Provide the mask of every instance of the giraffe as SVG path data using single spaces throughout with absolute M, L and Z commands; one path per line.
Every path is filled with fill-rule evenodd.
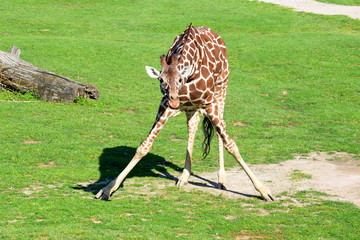
M 188 130 L 188 142 L 184 169 L 176 184 L 178 186 L 186 185 L 191 174 L 191 164 L 194 140 L 200 119 L 200 114 L 204 115 L 203 127 L 205 126 L 204 156 L 208 155 L 210 138 L 214 129 L 218 138 L 219 156 L 218 188 L 226 190 L 227 186 L 224 164 L 223 147 L 227 150 L 238 162 L 245 171 L 256 189 L 266 201 L 276 200 L 270 190 L 261 183 L 243 160 L 236 144 L 229 136 L 226 131 L 226 125 L 223 117 L 229 70 L 226 47 L 221 37 L 207 27 L 195 27 L 190 24 L 183 33 L 176 37 L 167 54 L 160 56 L 161 72 L 152 67 L 146 66 L 146 70 L 149 76 L 160 80 L 160 89 L 163 95 L 154 124 L 145 140 L 141 143 L 132 159 L 123 171 L 111 182 L 97 193 L 96 198 L 106 200 L 117 190 L 127 175 L 135 166 L 150 150 L 155 139 L 170 117 L 175 116 L 181 112 L 185 112 Z

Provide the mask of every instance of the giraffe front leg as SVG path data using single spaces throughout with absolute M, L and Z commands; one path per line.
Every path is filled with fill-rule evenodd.
M 191 174 L 191 164 L 193 148 L 195 135 L 198 128 L 198 124 L 200 120 L 200 118 L 198 112 L 186 112 L 188 131 L 188 143 L 186 157 L 185 164 L 182 175 L 179 178 L 176 184 L 176 186 L 183 186 L 187 184 L 188 183 L 188 179 Z
M 160 106 L 156 120 L 150 132 L 145 140 L 141 144 L 138 148 L 135 155 L 126 167 L 118 176 L 118 177 L 111 182 L 105 187 L 98 192 L 95 197 L 97 199 L 108 200 L 113 193 L 118 189 L 125 178 L 136 165 L 150 150 L 154 140 L 169 118 L 178 112 L 178 110 L 163 107 L 161 104 Z
M 224 121 L 218 113 L 217 104 L 211 104 L 207 106 L 206 111 L 215 128 L 217 132 L 221 137 L 223 141 L 225 149 L 235 158 L 244 170 L 252 182 L 255 188 L 261 195 L 266 201 L 274 201 L 275 198 L 271 191 L 260 182 L 255 175 L 250 169 L 242 158 L 239 152 L 238 148 L 236 144 L 228 135 L 226 131 L 226 126 Z
M 139 146 L 134 157 L 133 158 L 127 166 L 120 174 L 117 178 L 112 181 L 105 187 L 98 192 L 95 197 L 97 199 L 105 200 L 109 200 L 110 196 L 118 189 L 125 178 L 135 166 L 141 159 L 142 157 L 146 155 L 146 152 L 143 152 L 142 148 L 143 147 Z
M 236 145 L 234 141 L 234 144 L 231 150 L 229 151 L 232 151 L 235 157 L 246 173 L 252 182 L 255 188 L 261 195 L 266 201 L 274 201 L 275 199 L 275 197 L 267 187 L 262 183 L 261 183 L 250 169 L 242 158 Z

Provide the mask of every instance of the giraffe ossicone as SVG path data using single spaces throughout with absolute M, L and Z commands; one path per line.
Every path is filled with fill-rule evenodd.
M 96 198 L 107 200 L 119 187 L 127 175 L 135 166 L 150 150 L 155 139 L 169 118 L 174 116 L 181 112 L 185 112 L 187 118 L 188 134 L 188 144 L 184 169 L 176 184 L 178 187 L 186 184 L 191 173 L 191 162 L 195 136 L 200 119 L 199 112 L 205 115 L 203 123 L 205 138 L 203 145 L 205 146 L 205 157 L 208 153 L 212 131 L 215 129 L 218 138 L 219 156 L 218 187 L 225 190 L 227 186 L 224 164 L 223 147 L 227 150 L 239 163 L 251 180 L 255 188 L 267 202 L 275 199 L 270 190 L 261 183 L 250 169 L 242 158 L 236 144 L 229 136 L 226 131 L 226 125 L 223 117 L 226 94 L 228 83 L 229 70 L 226 47 L 221 37 L 207 27 L 193 27 L 191 23 L 183 33 L 176 37 L 167 54 L 160 56 L 161 72 L 152 67 L 146 66 L 146 72 L 150 77 L 159 79 L 161 92 L 163 95 L 154 124 L 145 140 L 139 146 L 135 155 L 119 176 L 96 194 Z

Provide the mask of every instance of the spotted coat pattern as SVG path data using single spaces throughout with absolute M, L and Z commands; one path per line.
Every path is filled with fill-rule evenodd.
M 223 39 L 208 27 L 193 27 L 191 24 L 184 32 L 175 38 L 173 43 L 166 55 L 161 56 L 160 61 L 162 68 L 160 72 L 153 68 L 147 67 L 148 74 L 152 77 L 160 79 L 160 85 L 161 91 L 164 95 L 161 101 L 156 119 L 154 124 L 145 140 L 139 146 L 135 155 L 131 161 L 118 177 L 96 195 L 97 198 L 108 199 L 113 192 L 118 188 L 126 176 L 132 169 L 150 150 L 155 139 L 169 118 L 176 115 L 182 111 L 186 113 L 189 135 L 185 166 L 182 174 L 177 182 L 178 187 L 186 184 L 191 173 L 191 160 L 195 134 L 198 127 L 199 119 L 199 112 L 205 115 L 209 118 L 216 130 L 218 138 L 219 148 L 219 160 L 220 164 L 219 175 L 219 188 L 226 189 L 226 182 L 223 153 L 223 146 L 240 164 L 264 199 L 270 201 L 275 199 L 271 193 L 255 176 L 243 160 L 235 143 L 229 136 L 226 131 L 226 125 L 223 119 L 224 107 L 228 83 L 229 69 L 226 47 Z

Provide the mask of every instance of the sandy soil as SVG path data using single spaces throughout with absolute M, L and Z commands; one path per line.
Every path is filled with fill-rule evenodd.
M 331 195 L 330 199 L 334 200 L 351 202 L 360 207 L 360 160 L 354 160 L 352 155 L 345 153 L 337 152 L 330 155 L 326 153 L 321 152 L 317 153 L 312 153 L 307 156 L 297 156 L 294 160 L 290 160 L 276 164 L 263 164 L 249 166 L 261 181 L 272 190 L 275 195 L 286 191 L 291 194 L 304 190 L 312 190 L 326 193 Z M 229 186 L 227 191 L 217 189 L 217 172 L 196 174 L 191 176 L 188 185 L 184 188 L 206 191 L 216 195 L 220 195 L 229 198 L 234 198 L 254 196 L 259 195 L 245 173 L 240 167 L 227 172 L 227 177 Z M 307 178 L 303 178 L 301 174 L 306 174 Z M 294 178 L 294 173 L 298 176 L 301 178 Z
M 351 202 L 360 208 L 360 160 L 356 160 L 354 155 L 346 153 L 340 152 L 327 153 L 323 152 L 315 152 L 307 155 L 296 156 L 295 159 L 275 164 L 266 164 L 248 165 L 255 174 L 272 192 L 279 199 L 290 199 L 300 206 L 303 206 L 290 196 L 300 191 L 318 191 L 329 195 L 321 197 L 330 200 Z M 183 187 L 184 191 L 201 190 L 219 196 L 231 199 L 260 197 L 259 193 L 255 190 L 252 183 L 240 166 L 227 171 L 227 176 L 228 186 L 227 190 L 218 190 L 217 177 L 217 172 L 212 172 L 194 173 L 190 176 L 188 184 Z M 160 190 L 174 185 L 177 176 L 165 175 L 156 181 L 156 189 Z M 134 187 L 131 191 L 138 193 L 155 195 L 160 193 L 154 190 L 154 182 L 151 182 L 139 188 Z M 85 182 L 76 183 L 86 191 L 93 191 L 92 185 L 105 184 L 109 181 L 97 182 L 93 183 Z M 126 179 L 125 188 L 132 185 L 140 179 L 135 177 Z M 120 193 L 112 195 L 112 199 L 120 199 L 125 196 Z M 24 189 L 31 190 L 30 194 L 37 191 L 36 189 Z M 282 197 L 278 197 L 278 195 L 285 192 Z M 93 198 L 87 196 L 84 198 Z
M 296 11 L 313 13 L 317 14 L 332 15 L 345 15 L 351 18 L 356 19 L 360 19 L 360 6 L 348 6 L 332 4 L 323 3 L 312 0 L 257 0 L 264 2 L 277 4 L 283 6 L 292 8 Z

